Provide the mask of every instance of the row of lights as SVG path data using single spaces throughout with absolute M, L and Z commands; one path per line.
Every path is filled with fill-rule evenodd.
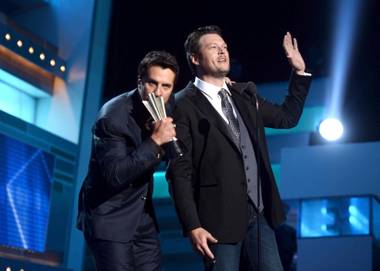
M 12 271 L 11 267 L 7 266 L 9 267 L 6 267 L 5 271 Z M 24 269 L 22 268 L 20 269 L 18 270 L 20 271 L 24 271 Z
M 10 34 L 8 33 L 6 33 L 4 37 L 6 39 L 4 40 L 10 41 L 12 38 Z M 28 49 L 28 51 L 30 54 L 34 54 L 35 52 L 34 48 L 31 45 Z M 44 53 L 42 53 L 44 52 L 40 53 L 39 57 L 41 61 L 44 61 L 46 57 Z M 22 40 L 18 40 L 16 43 L 19 48 L 23 47 L 23 43 Z M 50 64 L 53 68 L 56 64 L 56 61 L 53 59 L 50 60 Z M 62 64 L 59 68 L 61 72 L 65 72 L 66 70 L 65 66 L 63 65 Z

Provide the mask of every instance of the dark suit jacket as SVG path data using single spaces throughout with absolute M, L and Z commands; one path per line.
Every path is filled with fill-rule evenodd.
M 190 82 L 187 87 L 178 93 L 176 97 L 176 107 L 174 111 L 174 121 L 176 125 L 177 138 L 186 146 L 187 151 L 184 157 L 171 161 L 167 176 L 171 186 L 173 199 L 182 225 L 185 232 L 198 227 L 203 227 L 222 243 L 234 243 L 243 239 L 247 230 L 248 220 L 248 212 L 247 187 L 244 166 L 240 151 L 233 142 L 225 122 L 200 91 Z M 280 198 L 275 182 L 269 158 L 264 132 L 264 126 L 275 128 L 290 128 L 295 126 L 300 118 L 311 81 L 310 77 L 293 75 L 289 87 L 289 93 L 282 105 L 274 105 L 259 97 L 259 114 L 256 110 L 256 89 L 254 83 L 236 83 L 230 87 L 234 103 L 246 125 L 257 156 L 260 154 L 258 161 L 258 167 L 262 182 L 262 187 L 264 206 L 264 213 L 270 226 L 280 225 L 284 218 Z
M 93 129 L 92 149 L 88 174 L 82 186 L 79 197 L 79 205 L 77 225 L 79 229 L 83 230 L 87 237 L 118 241 L 129 241 L 134 234 L 144 208 L 154 217 L 152 202 L 152 178 L 155 166 L 160 163 L 161 150 L 150 137 L 144 126 L 148 118 L 146 110 L 143 106 L 138 91 L 134 91 L 117 96 L 105 104 L 101 109 Z

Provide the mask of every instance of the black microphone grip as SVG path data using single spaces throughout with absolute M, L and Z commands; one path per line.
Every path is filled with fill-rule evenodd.
M 170 144 L 171 144 L 174 151 L 178 157 L 182 157 L 184 154 L 184 153 L 181 147 L 180 146 L 178 139 L 174 137 Z

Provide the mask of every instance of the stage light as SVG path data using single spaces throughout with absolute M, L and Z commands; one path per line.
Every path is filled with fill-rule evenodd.
M 50 43 L 35 36 L 32 32 L 22 31 L 15 25 L 10 23 L 4 17 L 0 22 L 0 58 L 2 59 L 1 68 L 11 69 L 13 73 L 22 74 L 30 66 L 18 65 L 13 62 L 14 57 L 23 58 L 28 62 L 32 63 L 55 76 L 65 79 L 67 70 L 59 68 L 66 65 L 65 61 L 58 55 L 59 48 Z M 11 59 L 9 56 L 9 50 L 13 53 Z M 34 75 L 33 71 L 26 73 Z M 31 78 L 29 74 L 27 78 Z M 3 61 L 4 57 L 6 61 Z
M 360 12 L 361 2 L 360 0 L 335 0 L 336 8 L 335 6 L 336 14 L 334 15 L 335 21 L 335 25 L 334 36 L 335 38 L 333 46 L 332 54 L 331 96 L 329 99 L 329 103 L 327 106 L 327 115 L 339 118 L 341 114 L 342 105 L 344 96 L 344 92 L 346 84 L 347 71 L 350 64 L 351 54 L 352 48 L 354 43 L 358 25 L 358 16 Z
M 325 139 L 329 141 L 334 141 L 339 139 L 343 135 L 343 131 L 344 131 L 342 123 L 337 119 L 333 118 L 329 118 L 324 120 L 323 120 L 319 126 L 319 132 L 321 136 Z
M 61 65 L 63 66 L 60 66 L 60 70 L 63 72 L 65 72 L 66 69 L 65 66 Z

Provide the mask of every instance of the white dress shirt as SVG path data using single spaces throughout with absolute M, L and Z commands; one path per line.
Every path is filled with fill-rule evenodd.
M 194 84 L 197 88 L 201 90 L 202 94 L 204 95 L 214 108 L 225 121 L 228 125 L 228 120 L 224 114 L 222 110 L 221 101 L 221 99 L 218 93 L 221 89 L 221 87 L 216 86 L 212 84 L 206 82 L 196 77 L 194 83 Z M 233 110 L 234 116 L 237 117 L 235 107 L 231 98 L 231 93 L 226 84 L 225 81 L 222 88 L 226 90 L 229 95 L 228 98 L 230 103 L 231 103 Z

